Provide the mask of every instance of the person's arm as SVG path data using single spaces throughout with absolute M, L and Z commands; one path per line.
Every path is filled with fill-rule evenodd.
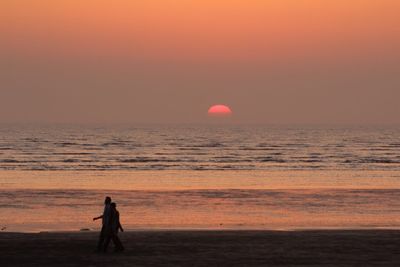
M 124 232 L 124 228 L 123 230 L 122 226 L 118 220 L 118 228 L 122 231 L 120 232 Z
M 101 216 L 95 217 L 94 216 L 93 221 L 100 219 L 104 218 L 103 217 L 103 215 L 99 215 Z
M 124 233 L 124 231 L 120 222 L 120 218 L 119 213 L 118 211 L 116 215 L 117 217 L 117 224 L 118 222 L 117 230 L 120 229 L 122 233 L 123 231 Z

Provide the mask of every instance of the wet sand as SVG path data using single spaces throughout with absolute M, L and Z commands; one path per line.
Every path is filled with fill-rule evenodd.
M 321 231 L 148 231 L 126 232 L 119 234 L 127 250 L 122 253 L 114 253 L 112 244 L 107 254 L 98 254 L 94 252 L 97 240 L 98 232 L 59 233 L 39 233 L 35 234 L 13 233 L 0 232 L 0 266 L 7 266 L 400 266 L 400 231 L 382 230 L 354 230 L 349 231 L 337 230 Z

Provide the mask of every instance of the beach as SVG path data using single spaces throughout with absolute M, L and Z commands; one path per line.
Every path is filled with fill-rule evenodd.
M 132 231 L 120 233 L 120 237 L 126 248 L 123 253 L 114 253 L 112 243 L 107 254 L 99 254 L 94 252 L 99 232 L 53 232 L 31 233 L 0 233 L 0 260 L 1 266 L 400 266 L 400 231 L 390 230 L 327 230 L 293 231 L 173 231 L 159 231 Z

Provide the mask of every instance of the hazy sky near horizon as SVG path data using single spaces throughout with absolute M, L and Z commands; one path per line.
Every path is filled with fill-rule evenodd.
M 400 19 L 400 1 L 394 0 L 160 0 L 133 1 L 129 0 L 1 0 L 0 5 L 0 122 L 54 122 L 67 123 L 104 122 L 151 123 L 208 122 L 207 110 L 211 104 L 227 104 L 234 110 L 233 122 L 244 123 L 400 123 Z

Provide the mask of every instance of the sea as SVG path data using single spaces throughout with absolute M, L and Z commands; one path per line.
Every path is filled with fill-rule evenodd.
M 286 230 L 309 229 L 400 229 L 400 126 L 376 126 L 254 125 L 22 125 L 1 124 L 0 129 L 0 231 L 23 232 L 62 231 L 96 231 L 101 227 L 99 222 L 93 222 L 92 218 L 101 214 L 105 196 L 111 196 L 121 214 L 121 221 L 127 230 L 192 229 L 253 229 Z

